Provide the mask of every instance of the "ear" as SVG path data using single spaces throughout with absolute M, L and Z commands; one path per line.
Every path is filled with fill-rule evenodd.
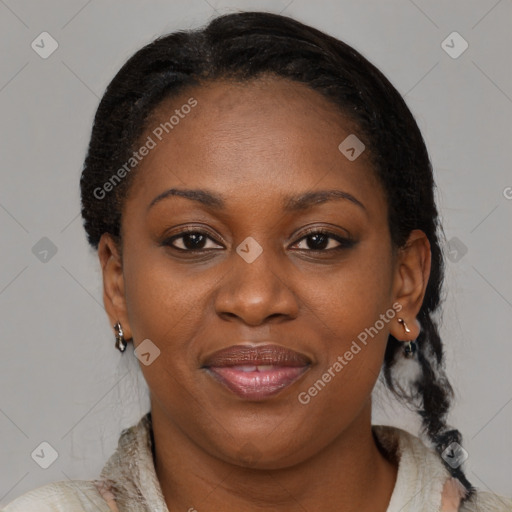
M 119 321 L 122 327 L 125 339 L 129 341 L 132 337 L 131 329 L 128 321 L 126 304 L 122 261 L 117 244 L 109 233 L 104 233 L 100 239 L 98 247 L 98 255 L 102 269 L 103 281 L 103 297 L 105 308 L 112 328 L 115 323 Z
M 424 232 L 420 230 L 412 230 L 404 247 L 398 249 L 393 288 L 395 302 L 399 303 L 402 307 L 398 316 L 404 320 L 411 331 L 406 333 L 403 326 L 398 322 L 392 322 L 391 327 L 391 333 L 397 340 L 406 341 L 416 339 L 420 332 L 420 326 L 416 319 L 422 305 L 430 274 L 431 262 L 431 253 L 429 240 Z

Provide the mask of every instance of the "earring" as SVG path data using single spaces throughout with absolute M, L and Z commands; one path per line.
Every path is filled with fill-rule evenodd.
M 120 322 L 118 322 L 114 325 L 115 333 L 115 337 L 116 341 L 115 343 L 115 347 L 122 352 L 126 351 L 127 344 L 124 338 L 124 335 Z
M 416 345 L 415 341 L 411 340 L 409 340 L 404 346 L 403 350 L 406 358 L 413 358 L 417 348 Z M 403 326 L 404 330 L 407 334 L 411 332 L 406 323 L 402 318 L 398 318 L 397 321 Z

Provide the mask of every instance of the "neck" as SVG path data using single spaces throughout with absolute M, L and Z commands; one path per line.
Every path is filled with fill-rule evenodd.
M 374 512 L 386 512 L 396 480 L 397 464 L 387 459 L 376 444 L 371 428 L 371 402 L 364 408 L 360 416 L 320 452 L 296 465 L 280 469 L 253 469 L 230 464 L 205 452 L 178 428 L 152 400 L 152 418 L 156 457 L 155 468 L 168 509 L 207 512 L 219 511 L 228 512 L 243 510 L 249 512 L 259 512 L 271 510 L 295 511 L 314 510 L 356 512 L 367 510 Z

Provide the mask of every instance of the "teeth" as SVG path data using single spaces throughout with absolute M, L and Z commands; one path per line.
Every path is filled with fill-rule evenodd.
M 270 371 L 275 368 L 274 367 L 273 365 L 242 365 L 238 366 L 233 366 L 232 368 L 238 371 L 249 372 L 259 371 L 261 372 Z
M 258 367 L 257 365 L 258 371 L 269 371 L 273 369 L 275 367 L 272 365 L 259 365 Z
M 233 366 L 232 368 L 236 370 L 246 372 L 250 372 L 257 371 L 257 366 L 253 365 L 249 366 L 250 365 L 245 365 L 243 366 Z

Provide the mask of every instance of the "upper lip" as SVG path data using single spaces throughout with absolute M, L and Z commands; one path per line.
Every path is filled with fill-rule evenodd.
M 287 366 L 299 367 L 311 364 L 310 358 L 299 352 L 274 344 L 265 344 L 263 345 L 234 345 L 217 351 L 207 357 L 203 363 L 203 367 L 219 367 L 244 365 L 264 365 Z

